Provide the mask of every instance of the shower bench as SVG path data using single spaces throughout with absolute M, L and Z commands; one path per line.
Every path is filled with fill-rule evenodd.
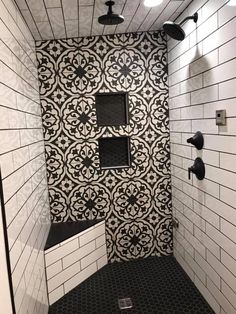
M 105 265 L 107 264 L 107 258 L 105 232 L 105 221 L 97 220 L 87 220 L 89 221 L 66 222 L 52 224 L 48 236 L 44 251 L 46 270 L 46 276 L 49 304 L 51 305 L 94 273 Z

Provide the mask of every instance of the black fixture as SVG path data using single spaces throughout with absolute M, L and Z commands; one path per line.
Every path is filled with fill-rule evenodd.
M 181 23 L 177 24 L 171 21 L 168 21 L 163 24 L 163 28 L 166 33 L 172 38 L 180 41 L 184 40 L 185 36 L 186 36 L 184 31 L 181 26 L 186 21 L 191 19 L 196 23 L 198 19 L 198 15 L 197 11 L 194 15 L 186 17 Z
M 203 134 L 199 131 L 197 131 L 193 137 L 187 139 L 187 143 L 191 143 L 192 144 L 199 150 L 201 150 L 203 148 L 204 142 Z
M 195 174 L 197 178 L 197 179 L 202 180 L 205 178 L 205 166 L 201 158 L 199 158 L 199 157 L 195 159 L 193 166 L 189 167 L 188 170 L 188 175 L 189 181 L 191 178 L 191 172 Z
M 97 120 L 97 125 L 100 126 L 114 126 L 127 125 L 128 123 L 128 94 L 126 93 L 103 93 L 99 94 L 96 94 L 95 97 L 96 110 Z
M 113 1 L 109 1 L 105 2 L 105 5 L 108 6 L 108 13 L 105 15 L 103 15 L 98 18 L 98 22 L 101 24 L 106 25 L 116 25 L 121 23 L 124 22 L 124 18 L 123 16 L 118 14 L 114 14 L 112 10 L 112 6 L 116 3 Z
M 99 146 L 100 168 L 102 169 L 106 169 L 123 168 L 130 167 L 131 160 L 130 155 L 130 138 L 125 136 L 120 136 L 122 137 L 112 137 L 102 138 L 98 139 Z

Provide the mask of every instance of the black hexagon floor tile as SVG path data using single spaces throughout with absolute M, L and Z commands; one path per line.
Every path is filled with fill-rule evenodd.
M 67 294 L 50 307 L 49 314 L 136 314 L 215 314 L 209 306 L 199 292 L 192 282 L 174 258 L 170 257 L 152 257 L 124 263 L 118 263 L 108 264 L 80 285 Z M 118 300 L 122 298 L 131 298 L 133 303 L 133 308 L 119 311 Z

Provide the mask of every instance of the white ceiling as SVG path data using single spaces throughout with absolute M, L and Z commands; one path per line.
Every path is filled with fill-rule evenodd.
M 174 20 L 188 5 L 193 0 L 164 0 L 161 5 L 151 8 L 145 7 L 142 0 L 115 0 L 115 4 L 113 8 L 114 13 L 121 14 L 125 17 L 125 21 L 121 24 L 117 26 L 104 26 L 99 24 L 97 20 L 99 16 L 107 13 L 107 6 L 105 6 L 106 0 L 15 0 L 33 35 L 35 40 L 50 39 L 56 38 L 57 39 L 98 35 L 118 33 L 157 30 L 161 28 L 164 21 L 169 20 Z

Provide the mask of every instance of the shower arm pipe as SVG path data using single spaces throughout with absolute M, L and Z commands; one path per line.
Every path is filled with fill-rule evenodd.
M 198 14 L 197 11 L 194 15 L 186 17 L 183 21 L 181 21 L 179 25 L 181 25 L 186 22 L 186 21 L 191 19 L 194 20 L 195 24 L 197 22 L 198 18 Z
M 113 14 L 112 7 L 114 4 L 114 2 L 112 1 L 107 1 L 106 3 L 108 6 L 108 14 Z

